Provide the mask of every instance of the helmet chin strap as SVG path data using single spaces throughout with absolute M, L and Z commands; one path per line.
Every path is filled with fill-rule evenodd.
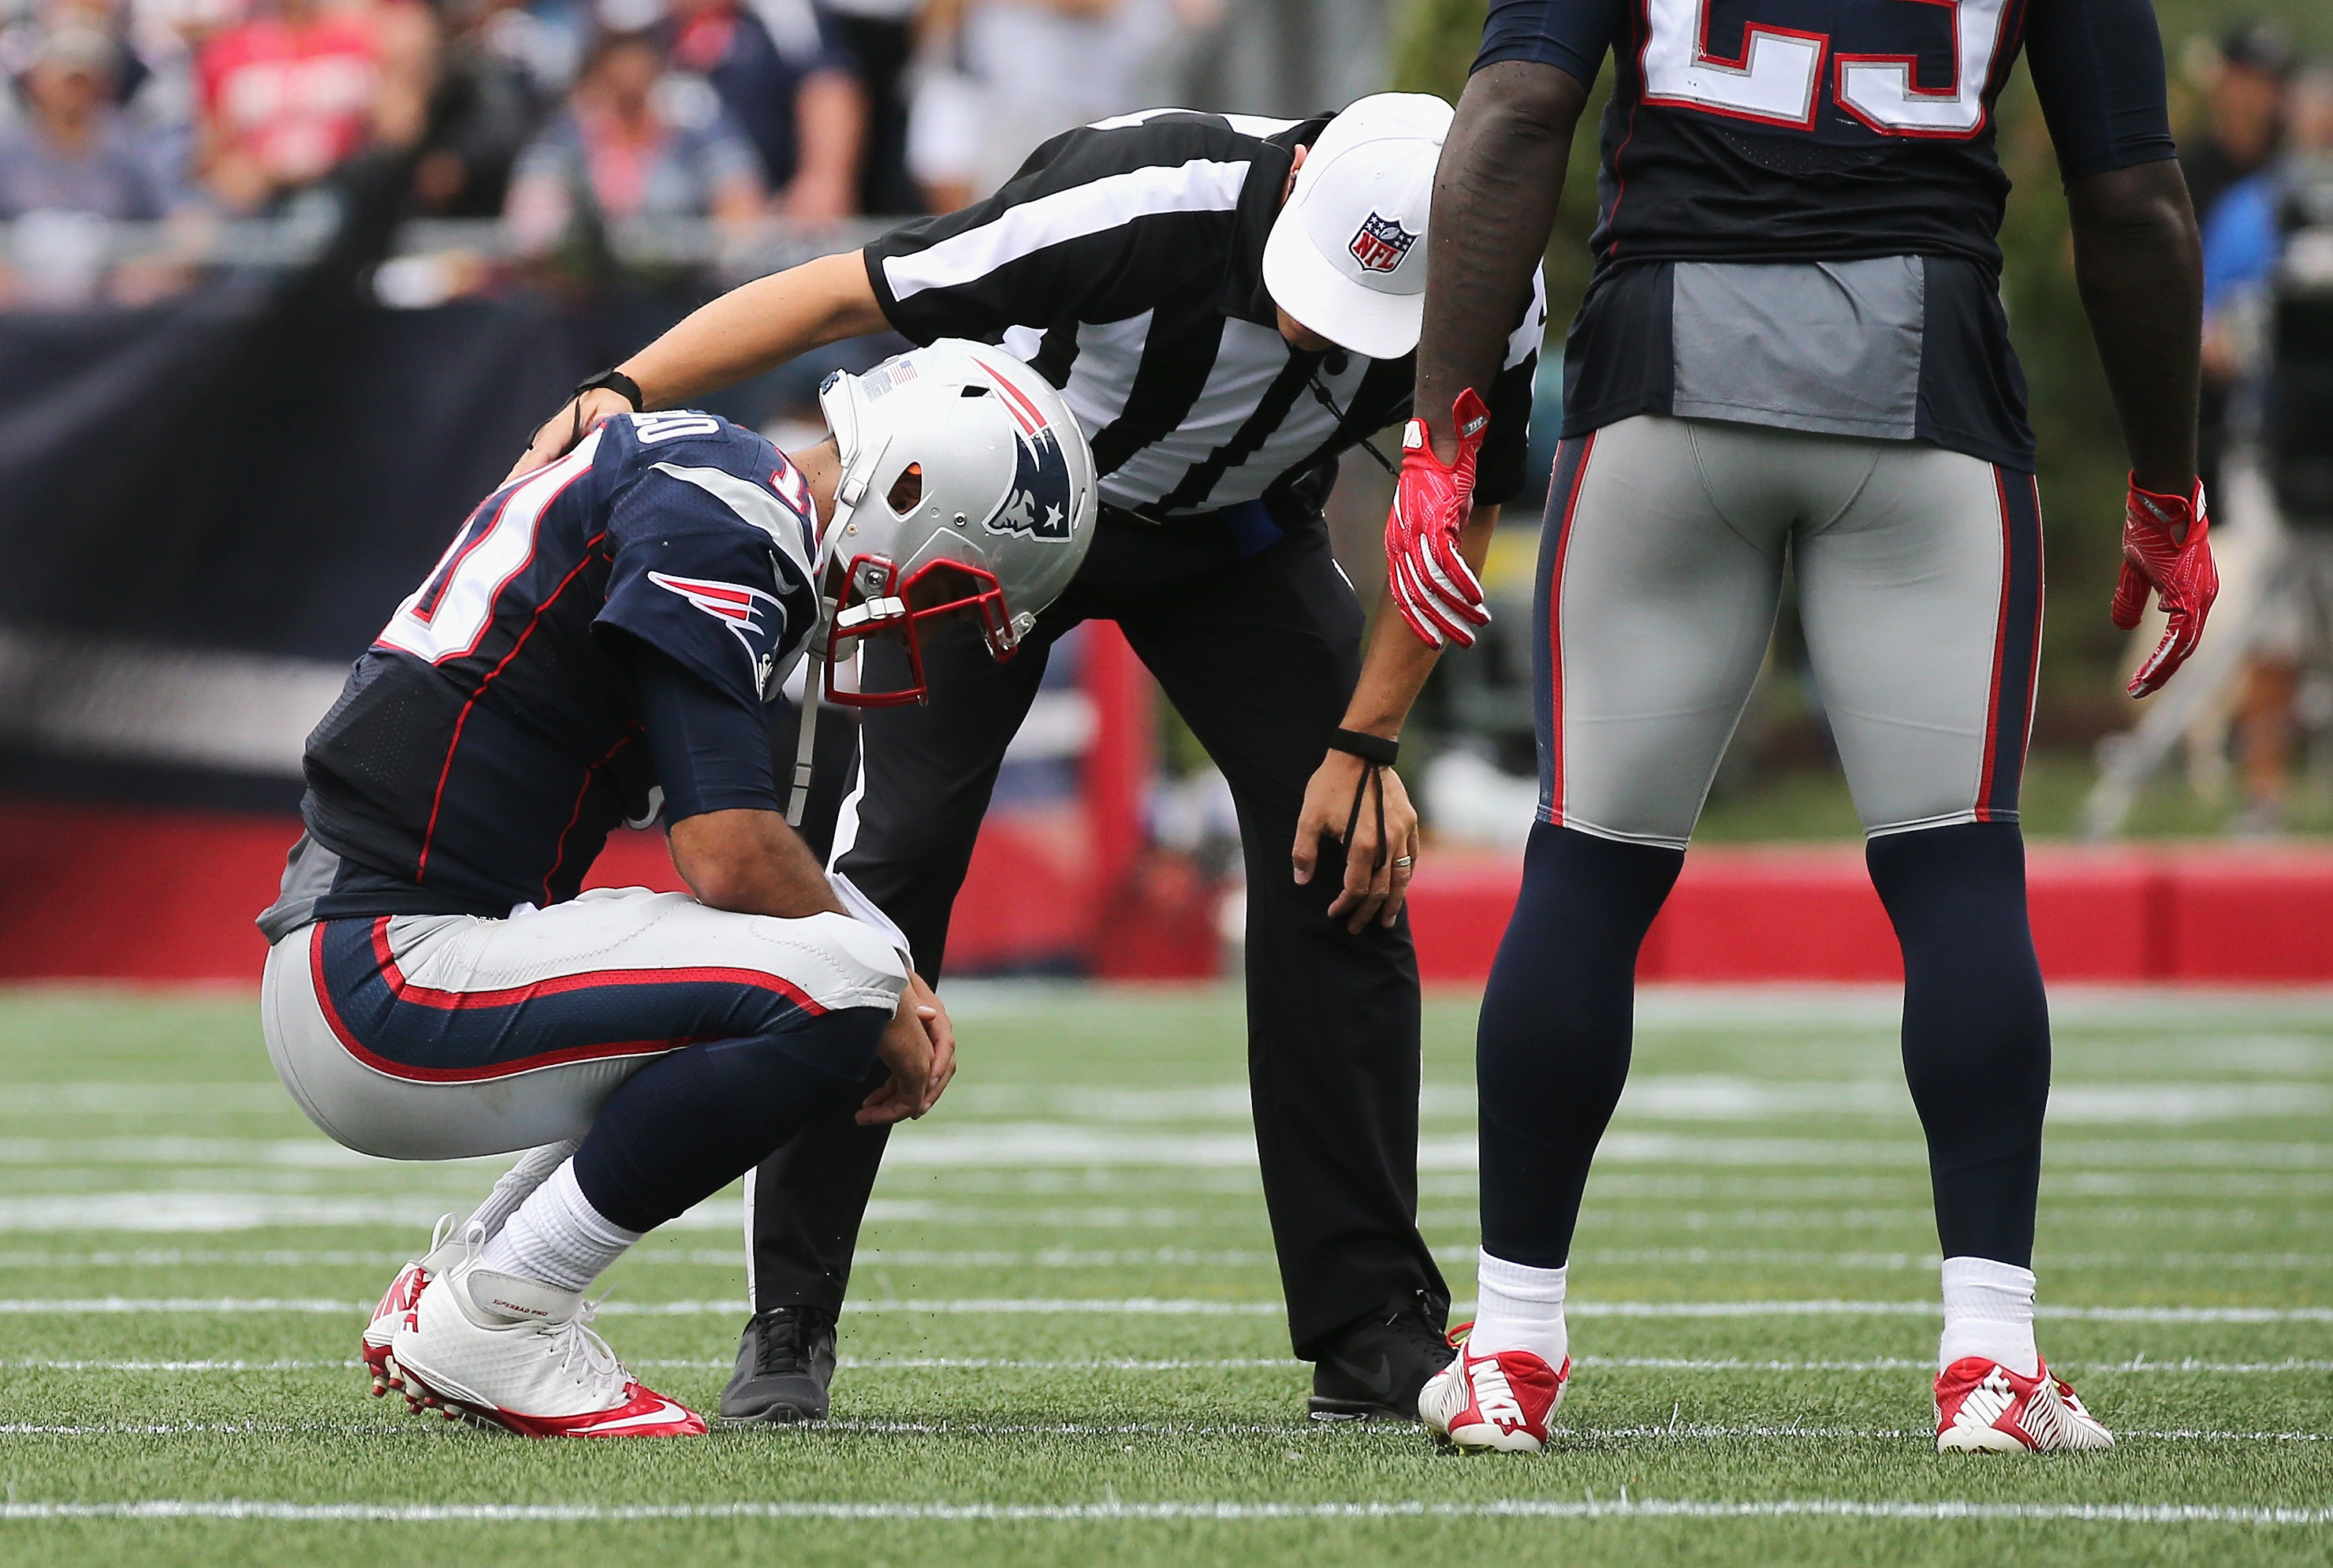
M 815 737 L 839 595 L 829 590 L 834 557 L 865 488 L 864 478 L 853 479 L 857 463 L 844 460 L 839 465 L 827 527 L 820 537 L 812 572 L 820 596 L 820 616 L 804 663 L 803 693 L 799 713 L 796 758 L 785 816 L 789 827 L 799 830 L 804 822 L 814 768 Z
M 837 600 L 821 593 L 820 620 L 804 664 L 803 693 L 798 719 L 798 743 L 791 790 L 785 815 L 788 825 L 798 830 L 803 823 L 813 772 L 815 739 L 830 631 Z

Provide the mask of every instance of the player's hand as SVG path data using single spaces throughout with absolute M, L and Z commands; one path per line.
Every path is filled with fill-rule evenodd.
M 1460 395 L 1452 410 L 1459 446 L 1455 462 L 1445 464 L 1433 449 L 1423 420 L 1412 418 L 1405 430 L 1403 460 L 1386 530 L 1387 567 L 1393 602 L 1414 634 L 1430 647 L 1441 648 L 1448 640 L 1471 647 L 1474 631 L 1491 619 L 1479 580 L 1460 552 L 1460 538 L 1471 512 L 1476 463 L 1490 416 L 1481 397 L 1470 387 Z
M 1320 837 L 1343 838 L 1349 821 L 1352 823 L 1352 842 L 1346 844 L 1344 885 L 1327 913 L 1331 919 L 1345 919 L 1348 931 L 1359 934 L 1373 918 L 1388 929 L 1395 923 L 1405 899 L 1419 844 L 1418 818 L 1398 776 L 1390 766 L 1378 770 L 1383 793 L 1384 835 L 1380 841 L 1374 789 L 1356 819 L 1351 807 L 1369 765 L 1355 755 L 1331 750 L 1308 783 L 1291 856 L 1295 882 L 1308 885 L 1316 873 Z M 1383 865 L 1378 865 L 1380 842 L 1386 848 Z
M 860 1125 L 882 1125 L 923 1116 L 937 1103 L 955 1072 L 955 1042 L 952 1023 L 939 999 L 922 979 L 911 972 L 907 990 L 878 1047 L 878 1057 L 891 1072 L 886 1082 L 869 1095 L 855 1116 Z
M 600 387 L 571 400 L 535 431 L 530 445 L 504 479 L 504 484 L 565 454 L 580 439 L 610 416 L 632 411 L 630 402 L 619 391 Z
M 2126 631 L 2137 627 L 2150 589 L 2170 619 L 2160 645 L 2130 678 L 2126 690 L 2133 698 L 2148 695 L 2166 684 L 2197 646 L 2220 582 L 2209 544 L 2206 499 L 2200 481 L 2188 499 L 2141 490 L 2133 480 L 2127 499 L 2122 565 L 2111 610 L 2114 625 Z

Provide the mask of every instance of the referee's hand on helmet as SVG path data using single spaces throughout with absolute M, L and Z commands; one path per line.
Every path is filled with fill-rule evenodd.
M 1369 780 L 1372 765 L 1358 756 L 1332 749 L 1307 784 L 1291 857 L 1295 882 L 1309 885 L 1318 870 L 1321 838 L 1344 840 L 1344 884 L 1327 912 L 1330 919 L 1343 919 L 1349 932 L 1359 933 L 1373 919 L 1388 929 L 1396 923 L 1406 896 L 1419 844 L 1418 817 L 1397 774 L 1391 766 L 1375 768 L 1376 782 Z M 1382 804 L 1382 836 L 1378 807 Z

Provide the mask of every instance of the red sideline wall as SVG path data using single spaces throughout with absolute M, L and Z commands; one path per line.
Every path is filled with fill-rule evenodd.
M 255 980 L 264 952 L 251 918 L 271 900 L 297 821 L 285 817 L 146 810 L 0 798 L 0 980 L 101 978 L 157 981 Z M 2333 849 L 2192 845 L 2092 850 L 2040 846 L 2031 855 L 2033 923 L 2045 972 L 2058 980 L 2267 984 L 2333 982 Z M 1639 972 L 1648 980 L 1723 982 L 1892 981 L 1901 977 L 1892 934 L 1854 846 L 1696 849 L 1647 942 Z M 1038 817 L 995 821 L 982 837 L 951 937 L 951 961 L 968 969 L 1009 961 L 1032 942 L 1053 950 L 1072 946 L 1093 905 L 1081 888 L 1086 841 L 1077 823 Z M 1410 893 L 1423 974 L 1432 982 L 1480 982 L 1515 900 L 1519 867 L 1510 857 L 1429 854 Z M 677 886 L 658 836 L 619 834 L 595 870 L 593 885 Z M 1211 953 L 1207 897 L 1170 889 L 1141 900 L 1147 919 L 1177 924 L 1144 940 Z M 1103 973 L 1153 972 L 1148 961 L 1115 961 L 1106 948 L 1097 964 Z
M 2029 885 L 2036 945 L 2046 976 L 2063 981 L 2282 984 L 2333 982 L 2333 849 L 2196 844 L 2107 848 L 2038 846 L 2029 851 Z M 1649 933 L 1637 971 L 1643 979 L 1704 982 L 1900 982 L 1900 957 L 1886 914 L 1866 875 L 1859 846 L 1693 849 L 1675 890 Z M 1423 974 L 1434 981 L 1480 982 L 1514 904 L 1520 867 L 1510 858 L 1435 856 L 1422 864 L 1409 896 Z

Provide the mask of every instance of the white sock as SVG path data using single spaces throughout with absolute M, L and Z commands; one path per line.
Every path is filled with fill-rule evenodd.
M 568 1291 L 582 1291 L 640 1238 L 641 1234 L 621 1229 L 599 1212 L 582 1194 L 570 1158 L 532 1194 L 485 1246 L 480 1258 L 481 1267 Z
M 525 1200 L 573 1154 L 581 1141 L 571 1140 L 543 1145 L 528 1151 L 510 1171 L 498 1180 L 484 1201 L 471 1213 L 456 1234 L 466 1235 L 475 1228 L 486 1240 L 494 1238 Z
M 1992 1361 L 2021 1376 L 2033 1377 L 2040 1365 L 2033 1329 L 2036 1276 L 2031 1270 L 1987 1259 L 1964 1257 L 1944 1259 L 1941 1267 L 1944 1319 L 1938 1353 L 1939 1371 L 1970 1355 Z
M 1467 1338 L 1468 1350 L 1478 1355 L 1506 1350 L 1521 1350 L 1537 1353 L 1552 1368 L 1560 1368 L 1568 1354 L 1568 1334 L 1563 1309 L 1568 1267 L 1540 1268 L 1510 1262 L 1478 1250 L 1478 1300 L 1475 1323 Z

